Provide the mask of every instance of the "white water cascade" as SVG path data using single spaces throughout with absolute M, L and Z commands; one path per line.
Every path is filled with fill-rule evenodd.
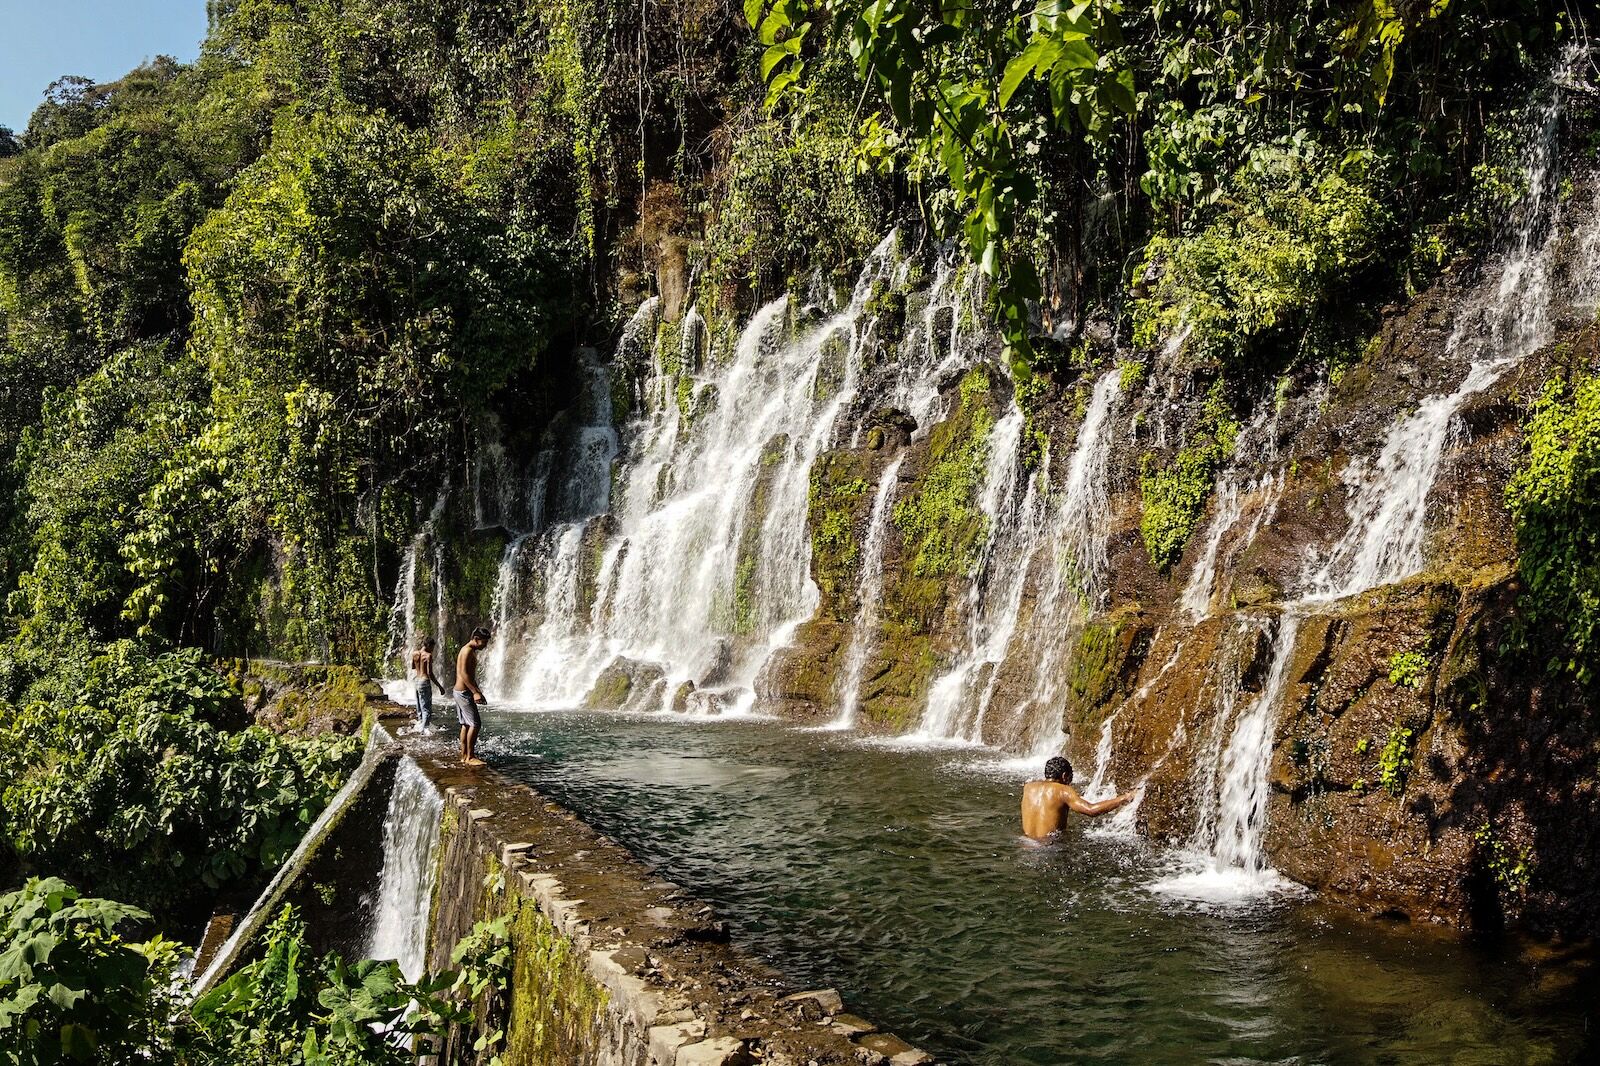
M 898 456 L 883 472 L 869 519 L 868 531 L 861 548 L 862 569 L 858 592 L 858 609 L 839 687 L 840 714 L 831 727 L 839 729 L 853 728 L 859 710 L 864 669 L 879 619 L 879 610 L 883 587 L 883 557 L 892 507 L 898 486 L 898 475 L 904 456 Z
M 1026 650 L 1035 686 L 1024 707 L 1018 746 L 1043 757 L 1059 750 L 1065 739 L 1060 720 L 1059 693 L 1070 645 L 1088 614 L 1102 604 L 1107 564 L 1106 543 L 1109 509 L 1108 466 L 1114 435 L 1114 413 L 1120 387 L 1120 370 L 1112 369 L 1097 381 L 1082 425 L 1050 531 L 1049 572 L 1031 620 Z
M 1258 405 L 1260 413 L 1239 435 L 1232 462 L 1220 478 L 1213 497 L 1211 517 L 1201 541 L 1201 552 L 1179 601 L 1191 621 L 1199 622 L 1211 613 L 1215 596 L 1226 593 L 1226 578 L 1238 556 L 1251 545 L 1262 526 L 1274 516 L 1285 484 L 1284 471 L 1271 469 L 1277 456 L 1275 446 L 1279 414 L 1277 404 L 1269 400 Z
M 542 623 L 517 647 L 504 649 L 506 696 L 528 706 L 572 706 L 586 694 L 602 669 L 619 658 L 658 665 L 668 676 L 668 693 L 685 680 L 704 682 L 703 664 L 717 659 L 720 646 L 737 637 L 739 654 L 718 682 L 737 704 L 773 645 L 814 610 L 818 594 L 809 577 L 810 542 L 805 520 L 812 462 L 834 444 L 838 417 L 854 401 L 873 321 L 867 304 L 905 268 L 893 233 L 872 252 L 847 304 L 829 314 L 778 299 L 757 310 L 727 354 L 709 350 L 705 322 L 690 310 L 672 364 L 654 348 L 638 420 L 631 425 L 611 517 L 596 560 L 577 557 L 581 539 L 571 530 L 546 532 L 536 555 L 545 599 Z M 585 616 L 578 581 L 592 580 L 592 602 Z M 647 302 L 634 317 L 635 325 L 647 321 L 659 305 Z
M 444 797 L 409 757 L 399 760 L 383 827 L 383 864 L 365 957 L 395 960 L 408 981 L 418 980 L 426 966 L 427 937 L 436 864 L 434 853 L 438 840 Z
M 442 488 L 435 503 L 420 529 L 409 543 L 403 555 L 388 626 L 388 644 L 385 655 L 385 661 L 405 666 L 409 651 L 416 647 L 419 637 L 417 619 L 417 574 L 420 555 L 432 545 L 434 550 L 433 585 L 436 615 L 441 629 L 444 621 L 444 599 L 443 578 L 437 563 L 439 545 L 435 543 L 435 530 L 448 502 L 449 486 L 448 481 Z
M 1539 109 L 1537 134 L 1524 156 L 1529 190 L 1516 215 L 1508 247 L 1458 313 L 1446 345 L 1447 354 L 1466 362 L 1466 374 L 1452 393 L 1434 395 L 1392 425 L 1376 458 L 1347 466 L 1349 528 L 1324 557 L 1309 564 L 1302 596 L 1285 604 L 1276 621 L 1247 615 L 1236 617 L 1213 667 L 1214 715 L 1197 760 L 1195 793 L 1200 798 L 1188 870 L 1160 886 L 1185 896 L 1233 898 L 1284 884 L 1266 863 L 1262 839 L 1266 821 L 1271 750 L 1301 619 L 1310 606 L 1407 578 L 1424 568 L 1427 502 L 1457 431 L 1457 415 L 1472 397 L 1490 388 L 1520 361 L 1552 341 L 1562 312 L 1592 313 L 1600 293 L 1596 259 L 1600 249 L 1600 187 L 1576 210 L 1561 191 L 1560 137 L 1563 109 L 1588 50 L 1577 44 L 1566 52 L 1547 102 Z M 1199 565 L 1181 602 L 1193 619 L 1208 614 L 1214 593 L 1216 554 L 1228 528 L 1241 520 L 1240 486 L 1225 478 Z M 1241 691 L 1242 675 L 1270 627 L 1271 651 L 1256 693 Z M 1275 481 L 1261 481 L 1250 491 L 1266 497 L 1246 543 L 1282 489 Z
M 1014 412 L 995 426 L 981 506 L 990 519 L 990 535 L 969 593 L 966 649 L 951 669 L 933 681 L 922 722 L 911 738 L 924 743 L 995 743 L 1008 748 L 1053 754 L 1062 743 L 1057 702 L 1060 674 L 1070 639 L 1101 596 L 1106 566 L 1106 534 L 1109 503 L 1107 471 L 1114 434 L 1114 411 L 1119 392 L 1120 372 L 1112 369 L 1097 380 L 1053 509 L 1020 460 L 1022 418 Z M 1035 687 L 1021 706 L 1007 710 L 1005 723 L 997 727 L 991 718 L 999 671 L 1011 655 L 1027 655 L 1027 676 L 1035 677 Z M 1030 572 L 1038 575 L 1043 587 L 1028 619 L 1023 619 L 1025 590 Z
M 1250 614 L 1236 616 L 1224 637 L 1207 683 L 1214 693 L 1212 714 L 1193 772 L 1193 790 L 1198 800 L 1195 827 L 1181 858 L 1181 871 L 1152 887 L 1175 896 L 1215 903 L 1229 902 L 1283 889 L 1289 884 L 1267 865 L 1263 844 L 1269 787 L 1268 774 L 1279 705 L 1287 683 L 1300 622 L 1298 609 L 1291 604 L 1276 619 Z M 1270 631 L 1271 651 L 1264 665 L 1258 662 Z M 1186 738 L 1175 737 L 1162 761 Z M 1259 684 L 1254 691 L 1246 690 L 1247 683 Z
M 1579 43 L 1567 49 L 1547 101 L 1540 110 L 1537 135 L 1525 154 L 1528 194 L 1517 212 L 1508 248 L 1458 314 L 1446 346 L 1449 354 L 1468 363 L 1466 375 L 1452 392 L 1427 397 L 1416 411 L 1395 421 L 1375 459 L 1351 463 L 1343 475 L 1350 490 L 1348 530 L 1309 580 L 1309 597 L 1334 600 L 1409 577 L 1425 566 L 1427 502 L 1456 429 L 1456 417 L 1468 400 L 1491 387 L 1519 362 L 1553 340 L 1560 309 L 1592 310 L 1600 293 L 1600 270 L 1594 256 L 1600 237 L 1600 187 L 1576 218 L 1562 191 L 1560 160 L 1561 119 L 1577 73 L 1589 60 L 1587 47 Z

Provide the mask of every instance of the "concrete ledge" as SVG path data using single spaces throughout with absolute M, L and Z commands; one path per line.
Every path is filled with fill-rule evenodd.
M 506 1062 L 562 1066 L 735 1066 L 756 1062 L 776 1066 L 915 1066 L 935 1060 L 857 1017 L 843 1013 L 843 1002 L 833 990 L 804 991 L 789 987 L 777 973 L 728 942 L 725 928 L 706 907 L 651 872 L 622 848 L 531 788 L 486 768 L 463 769 L 450 746 L 437 740 L 402 738 L 400 745 L 444 795 L 435 896 L 430 923 L 429 967 L 448 968 L 452 948 L 481 918 L 511 917 L 514 963 L 507 987 L 494 991 L 487 1012 L 508 1017 Z M 474 1033 L 452 1033 L 440 1061 L 470 1048 Z

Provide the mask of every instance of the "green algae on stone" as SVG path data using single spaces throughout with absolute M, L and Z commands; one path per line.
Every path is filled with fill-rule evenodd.
M 507 1061 L 542 1066 L 566 1066 L 593 1060 L 595 1048 L 604 1045 L 599 1032 L 609 993 L 586 973 L 582 954 L 555 927 L 533 900 L 520 899 L 511 912 L 512 955 L 507 1026 Z

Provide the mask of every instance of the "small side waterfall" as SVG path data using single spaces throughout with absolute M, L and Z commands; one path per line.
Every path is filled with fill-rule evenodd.
M 898 486 L 898 475 L 903 459 L 900 455 L 883 472 L 870 516 L 867 535 L 862 544 L 861 576 L 858 593 L 858 609 L 839 687 L 840 713 L 832 728 L 845 729 L 853 727 L 859 710 L 864 668 L 879 619 L 883 572 L 883 556 L 892 507 Z
M 1212 902 L 1226 902 L 1280 888 L 1286 883 L 1267 865 L 1263 842 L 1269 794 L 1268 773 L 1279 706 L 1287 684 L 1300 621 L 1298 609 L 1292 604 L 1276 618 L 1245 613 L 1233 618 L 1211 666 L 1212 716 L 1199 746 L 1192 787 L 1197 798 L 1196 817 L 1182 872 L 1153 886 L 1172 895 Z M 1181 726 L 1162 762 L 1188 737 Z M 1270 638 L 1270 656 L 1262 666 L 1263 644 Z
M 416 647 L 419 637 L 417 614 L 419 561 L 425 552 L 432 551 L 431 583 L 435 601 L 434 609 L 441 629 L 444 621 L 443 577 L 438 564 L 440 546 L 436 543 L 435 530 L 447 504 L 450 487 L 446 482 L 429 514 L 403 554 L 388 626 L 388 644 L 384 660 L 404 670 L 409 651 Z
M 1260 693 L 1238 716 L 1224 754 L 1219 802 L 1213 824 L 1201 827 L 1202 843 L 1209 836 L 1209 849 L 1215 857 L 1219 868 L 1237 867 L 1253 877 L 1266 867 L 1262 841 L 1268 795 L 1268 775 L 1278 704 L 1285 685 L 1299 627 L 1299 616 L 1288 610 L 1278 619 L 1271 658 Z
M 1461 383 L 1451 393 L 1435 395 L 1393 424 L 1378 455 L 1371 461 L 1352 462 L 1347 469 L 1349 528 L 1309 580 L 1312 599 L 1342 598 L 1411 576 L 1423 568 L 1428 498 L 1436 482 L 1455 429 L 1456 417 L 1468 400 L 1491 387 L 1522 360 L 1553 340 L 1558 307 L 1593 309 L 1600 289 L 1592 258 L 1578 255 L 1574 269 L 1564 271 L 1562 253 L 1573 245 L 1589 251 L 1600 237 L 1600 188 L 1575 227 L 1566 220 L 1572 210 L 1562 192 L 1559 135 L 1571 85 L 1589 56 L 1585 41 L 1569 45 L 1539 116 L 1538 134 L 1527 150 L 1524 165 L 1530 188 L 1515 217 L 1509 248 L 1456 320 L 1447 344 L 1448 353 L 1464 355 L 1469 366 Z
M 399 760 L 383 827 L 383 864 L 367 948 L 367 958 L 396 960 L 407 980 L 418 980 L 426 966 L 427 941 L 433 886 L 436 875 L 436 852 L 444 797 L 409 757 Z

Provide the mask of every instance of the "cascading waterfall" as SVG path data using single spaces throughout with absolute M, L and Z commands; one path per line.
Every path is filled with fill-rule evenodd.
M 1375 460 L 1352 462 L 1347 468 L 1349 528 L 1320 562 L 1309 565 L 1302 596 L 1285 604 L 1277 620 L 1261 690 L 1237 712 L 1239 663 L 1232 663 L 1234 681 L 1219 681 L 1213 731 L 1202 748 L 1201 777 L 1195 789 L 1201 801 L 1192 845 L 1203 860 L 1167 885 L 1187 895 L 1238 890 L 1241 876 L 1249 889 L 1279 882 L 1266 864 L 1262 842 L 1268 796 L 1268 775 L 1275 725 L 1302 617 L 1309 606 L 1407 578 L 1424 568 L 1427 502 L 1455 433 L 1456 416 L 1470 398 L 1490 388 L 1524 358 L 1552 341 L 1560 308 L 1592 311 L 1600 294 L 1594 257 L 1600 249 L 1600 187 L 1575 224 L 1561 189 L 1559 137 L 1563 109 L 1578 68 L 1589 59 L 1582 43 L 1567 48 L 1547 101 L 1539 111 L 1538 133 L 1524 157 L 1530 191 L 1517 212 L 1506 252 L 1456 317 L 1445 350 L 1467 361 L 1467 373 L 1454 391 L 1427 398 L 1416 411 L 1394 422 Z M 1204 558 L 1182 604 L 1196 618 L 1210 610 L 1215 556 Z M 1241 644 L 1257 638 L 1269 621 L 1247 616 L 1236 619 L 1219 658 L 1224 671 Z M 1239 521 L 1232 502 L 1222 498 L 1212 528 Z M 1223 533 L 1207 538 L 1205 551 L 1212 554 Z M 1279 487 L 1269 484 L 1255 491 L 1267 491 L 1274 506 Z
M 980 507 L 989 520 L 989 533 L 979 559 L 976 577 L 967 590 L 965 650 L 952 668 L 931 683 L 926 707 L 913 739 L 926 742 L 979 742 L 978 727 L 993 691 L 993 672 L 1004 657 L 1016 629 L 1027 572 L 1026 563 L 1039 537 L 1043 496 L 1021 463 L 1020 446 L 1024 418 L 1014 409 L 997 422 L 991 433 Z
M 527 654 L 549 657 L 553 650 L 544 640 L 554 638 L 563 649 L 575 630 L 581 576 L 579 555 L 587 522 L 609 508 L 612 468 L 619 450 L 619 438 L 612 420 L 611 376 L 592 351 L 580 352 L 580 392 L 576 409 L 577 423 L 559 467 L 561 476 L 551 485 L 552 464 L 548 451 L 541 452 L 530 486 L 542 499 L 548 494 L 555 525 L 517 532 L 501 556 L 492 602 L 493 628 L 498 637 L 486 654 L 482 677 L 493 693 L 501 694 Z M 537 609 L 541 621 L 528 641 L 519 638 L 516 628 L 523 613 Z M 624 334 L 625 341 L 643 326 L 637 312 Z M 543 522 L 543 506 L 526 508 L 532 520 Z M 528 602 L 528 593 L 536 587 L 544 597 L 536 604 Z M 530 580 L 529 569 L 538 570 L 539 581 Z
M 660 665 L 675 687 L 715 654 L 717 641 L 738 637 L 741 653 L 725 685 L 746 691 L 773 642 L 813 611 L 818 596 L 809 576 L 810 545 L 805 519 L 812 462 L 834 442 L 835 422 L 856 393 L 870 320 L 866 308 L 875 291 L 902 267 L 893 233 L 871 254 L 846 306 L 828 315 L 795 309 L 783 298 L 757 310 L 722 365 L 702 356 L 706 326 L 695 312 L 687 313 L 673 366 L 655 350 L 644 395 L 646 406 L 628 433 L 629 443 L 613 516 L 616 528 L 605 540 L 592 610 L 554 642 L 541 625 L 511 677 L 514 699 L 532 705 L 569 706 L 583 697 L 601 670 L 618 657 Z M 545 553 L 547 568 L 568 565 L 560 551 Z M 641 307 L 636 323 L 654 312 Z
M 439 630 L 443 628 L 444 615 L 443 596 L 443 579 L 436 559 L 440 549 L 434 532 L 447 504 L 449 489 L 448 481 L 443 487 L 427 518 L 404 552 L 396 585 L 395 599 L 390 613 L 385 661 L 404 667 L 409 651 L 416 647 L 418 638 L 417 611 L 417 576 L 419 557 L 433 543 L 435 557 L 432 582 L 434 589 Z
M 1212 663 L 1208 685 L 1213 693 L 1212 715 L 1193 772 L 1197 804 L 1195 824 L 1181 872 L 1152 886 L 1174 895 L 1217 902 L 1231 900 L 1281 888 L 1285 883 L 1266 863 L 1262 840 L 1267 811 L 1268 773 L 1278 706 L 1286 685 L 1301 617 L 1293 605 L 1274 618 L 1245 613 L 1233 618 Z M 1271 630 L 1271 658 L 1263 670 L 1253 669 L 1261 644 Z M 1187 736 L 1184 729 L 1170 742 L 1165 760 Z M 1248 676 L 1259 676 L 1260 688 L 1252 693 L 1244 688 Z
M 1114 434 L 1113 410 L 1119 393 L 1120 371 L 1105 373 L 1095 385 L 1053 514 L 1047 522 L 1041 513 L 1046 503 L 1020 462 L 1022 419 L 1011 413 L 996 426 L 981 506 L 990 519 L 991 533 L 969 600 L 967 650 L 951 669 L 931 683 L 926 712 L 913 738 L 921 741 L 979 743 L 986 739 L 998 672 L 1011 654 L 1025 654 L 1037 685 L 999 743 L 1035 752 L 1059 750 L 1062 739 L 1059 722 L 1052 720 L 1062 660 L 1069 639 L 1100 595 L 1106 564 L 1106 532 L 1109 503 L 1107 471 Z M 1026 579 L 1039 567 L 1045 567 L 1044 588 L 1024 632 L 1020 632 Z
M 1517 212 L 1508 250 L 1457 318 L 1446 346 L 1449 354 L 1465 356 L 1469 370 L 1453 392 L 1428 397 L 1415 412 L 1396 420 L 1375 460 L 1352 462 L 1347 469 L 1349 528 L 1310 580 L 1310 598 L 1339 599 L 1410 576 L 1423 568 L 1428 497 L 1438 477 L 1459 411 L 1469 399 L 1491 387 L 1523 359 L 1553 340 L 1557 307 L 1593 309 L 1600 287 L 1592 253 L 1600 236 L 1600 188 L 1577 227 L 1564 224 L 1571 210 L 1561 192 L 1560 141 L 1561 118 L 1580 64 L 1588 63 L 1588 49 L 1581 42 L 1567 48 L 1547 102 L 1540 110 L 1538 132 L 1525 157 L 1530 191 Z M 1579 249 L 1574 270 L 1562 271 L 1562 253 L 1571 243 Z
M 384 822 L 382 868 L 366 953 L 368 958 L 395 960 L 408 981 L 416 981 L 425 971 L 431 901 L 436 870 L 435 851 L 438 841 L 443 804 L 440 792 L 410 758 L 402 758 L 398 763 Z
M 1219 868 L 1238 867 L 1248 875 L 1259 875 L 1265 866 L 1261 837 L 1265 822 L 1269 765 L 1278 703 L 1285 685 L 1299 627 L 1299 617 L 1290 609 L 1278 618 L 1271 660 L 1260 692 L 1238 716 L 1224 754 L 1221 782 L 1215 818 L 1199 830 L 1203 835 L 1201 841 L 1213 855 Z
M 1113 441 L 1114 411 L 1120 388 L 1120 370 L 1107 371 L 1095 386 L 1071 461 L 1050 535 L 1050 570 L 1030 625 L 1030 670 L 1037 682 L 1026 704 L 1020 746 L 1037 755 L 1048 755 L 1060 749 L 1065 738 L 1059 718 L 1059 688 L 1070 641 L 1089 612 L 1100 603 L 1107 564 L 1106 536 L 1109 502 L 1107 471 Z
M 846 729 L 853 727 L 859 709 L 864 668 L 879 617 L 879 603 L 882 594 L 883 556 L 892 506 L 897 488 L 898 473 L 903 460 L 902 455 L 893 460 L 883 473 L 870 515 L 867 535 L 862 544 L 862 570 L 858 593 L 858 609 L 839 687 L 840 714 L 833 724 L 833 728 Z
M 1241 552 L 1250 545 L 1261 528 L 1274 514 L 1285 483 L 1284 471 L 1278 470 L 1251 476 L 1251 469 L 1269 468 L 1276 458 L 1277 404 L 1263 403 L 1256 418 L 1240 433 L 1231 466 L 1222 474 L 1215 492 L 1211 519 L 1201 541 L 1201 551 L 1179 603 L 1192 621 L 1199 621 L 1211 614 L 1213 597 L 1226 590 L 1218 587 L 1219 573 L 1224 575 Z M 1249 510 L 1252 515 L 1237 537 L 1231 537 Z

